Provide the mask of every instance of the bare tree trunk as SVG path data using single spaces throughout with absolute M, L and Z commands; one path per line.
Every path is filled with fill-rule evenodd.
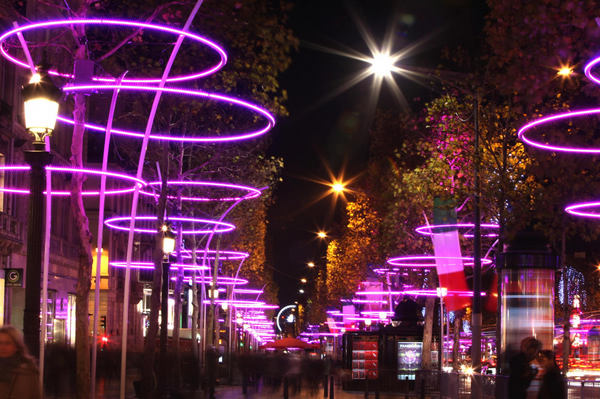
M 453 326 L 453 350 L 452 354 L 453 364 L 452 363 L 453 370 L 457 371 L 459 368 L 459 358 L 460 336 L 460 328 L 463 316 L 462 311 L 457 311 L 459 312 L 455 312 L 455 316 Z
M 422 368 L 427 370 L 431 369 L 432 358 L 431 357 L 431 348 L 432 336 L 433 324 L 435 305 L 435 297 L 430 296 L 426 297 L 425 310 L 425 320 L 423 338 L 423 345 L 422 352 L 424 355 L 422 358 Z
M 79 239 L 79 263 L 76 293 L 76 399 L 87 399 L 90 395 L 90 363 L 89 296 L 93 255 L 91 245 L 92 235 L 89 229 L 89 221 L 84 206 L 81 193 L 84 180 L 84 176 L 80 174 L 74 174 L 71 183 L 71 195 L 70 199 L 71 209 Z M 73 114 L 74 124 L 72 137 L 70 162 L 73 167 L 83 168 L 83 140 L 85 129 L 84 125 L 86 114 L 86 100 L 84 94 L 75 94 Z M 71 27 L 77 46 L 73 61 L 87 59 L 86 35 L 84 25 Z M 89 5 L 89 0 L 81 2 L 76 14 L 77 18 L 86 18 Z
M 174 311 L 174 326 L 172 338 L 175 350 L 175 356 L 176 360 L 175 365 L 175 388 L 180 389 L 182 385 L 181 372 L 180 328 L 182 313 L 182 303 L 181 299 L 183 284 L 183 268 L 179 267 L 177 271 L 176 280 L 174 291 L 175 306 Z M 176 239 L 177 263 L 182 264 L 183 261 L 181 248 L 183 247 L 183 243 L 182 226 L 180 225 Z M 180 147 L 178 167 L 178 173 L 177 180 L 179 181 L 183 180 L 182 174 L 183 164 L 183 158 L 184 154 L 183 143 L 181 143 Z M 178 190 L 177 203 L 177 216 L 180 217 L 182 210 L 181 190 Z
M 219 260 L 220 241 L 221 237 L 219 236 L 217 240 L 215 256 L 213 267 L 212 276 L 212 284 L 209 285 L 210 297 L 210 309 L 208 317 L 207 328 L 207 345 L 211 346 L 215 346 L 215 340 L 216 336 L 215 331 L 215 319 L 218 318 L 217 316 L 215 300 L 216 299 L 214 294 L 217 289 L 217 280 Z
M 74 218 L 79 240 L 79 259 L 78 276 L 76 292 L 76 394 L 78 399 L 88 399 L 90 392 L 90 350 L 88 309 L 92 261 L 92 254 L 91 245 L 92 235 L 89 229 L 89 223 L 83 203 L 81 194 L 84 177 L 80 174 L 74 174 L 71 183 L 71 211 Z M 83 168 L 83 140 L 86 109 L 86 102 L 84 94 L 74 94 L 74 109 L 73 113 L 75 122 L 72 139 L 70 160 L 72 167 Z M 76 53 L 76 59 L 82 59 L 86 57 L 86 46 L 80 46 Z
M 192 344 L 192 352 L 195 363 L 198 367 L 197 369 L 199 370 L 199 351 L 197 339 L 196 339 L 198 332 L 199 313 L 198 290 L 196 278 L 196 271 L 193 271 L 192 284 L 192 305 L 191 303 L 193 309 L 192 314 L 192 324 L 191 328 Z M 194 235 L 192 235 L 192 264 L 196 264 L 197 260 L 197 256 L 196 252 L 197 248 L 197 243 L 196 239 Z M 199 378 L 199 373 L 193 377 Z M 193 211 L 191 216 L 194 217 Z
M 155 237 L 155 247 L 153 253 L 154 268 L 152 286 L 151 302 L 149 320 L 149 325 L 146 336 L 144 351 L 142 376 L 143 380 L 144 398 L 151 399 L 154 391 L 157 387 L 154 367 L 155 363 L 156 341 L 158 334 L 158 317 L 161 300 L 160 296 L 161 292 L 162 275 L 161 270 L 163 257 L 162 244 L 162 235 L 161 228 L 164 223 L 164 217 L 167 199 L 167 183 L 168 173 L 166 167 L 166 163 L 163 162 L 161 176 L 162 174 L 162 185 L 157 210 L 157 222 L 156 227 L 157 233 Z

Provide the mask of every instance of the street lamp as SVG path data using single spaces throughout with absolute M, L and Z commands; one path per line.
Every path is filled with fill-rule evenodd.
M 26 283 L 25 302 L 23 321 L 23 328 L 25 340 L 31 352 L 35 357 L 39 357 L 40 343 L 40 288 L 42 253 L 44 209 L 43 210 L 44 198 L 43 192 L 44 186 L 44 169 L 51 161 L 52 157 L 50 153 L 45 150 L 45 138 L 51 135 L 55 125 L 58 111 L 58 102 L 61 96 L 61 91 L 52 82 L 44 69 L 39 68 L 39 73 L 34 74 L 28 84 L 24 86 L 21 93 L 24 101 L 25 125 L 27 130 L 33 137 L 32 149 L 24 152 L 25 161 L 30 165 L 30 188 L 27 241 Z
M 339 195 L 346 191 L 345 185 L 344 183 L 340 181 L 337 181 L 330 185 L 333 192 Z
M 309 268 L 313 268 L 315 267 L 315 263 L 311 261 L 307 263 L 307 265 Z M 599 265 L 599 269 L 600 271 L 600 267 Z
M 170 258 L 170 254 L 174 252 L 175 248 L 175 236 L 169 224 L 166 223 L 161 226 L 162 238 L 163 259 L 162 266 L 161 309 L 161 321 L 159 343 L 159 355 L 161 367 L 160 368 L 159 391 L 163 394 L 166 390 L 167 361 L 166 357 L 167 355 L 168 323 L 168 303 L 169 281 Z
M 169 225 L 165 224 L 160 228 L 163 233 L 163 238 L 162 243 L 163 253 L 168 257 L 175 249 L 175 236 L 171 230 Z
M 317 233 L 317 237 L 321 239 L 324 239 L 328 237 L 327 233 L 324 231 L 320 231 Z
M 302 284 L 306 284 L 307 283 L 307 279 L 305 278 L 301 278 L 300 281 Z

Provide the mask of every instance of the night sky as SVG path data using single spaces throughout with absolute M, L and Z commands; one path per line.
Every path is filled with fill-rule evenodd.
M 314 202 L 329 189 L 311 180 L 329 180 L 328 167 L 336 177 L 343 171 L 346 178 L 358 175 L 365 168 L 368 157 L 368 130 L 374 116 L 367 111 L 371 81 L 370 77 L 348 90 L 332 98 L 331 94 L 367 67 L 366 63 L 317 50 L 322 47 L 340 50 L 354 49 L 363 54 L 370 54 L 356 22 L 361 22 L 377 43 L 382 43 L 386 30 L 394 28 L 394 52 L 416 43 L 416 51 L 402 62 L 421 68 L 433 68 L 440 63 L 440 53 L 443 48 L 453 48 L 458 44 L 467 49 L 476 49 L 482 40 L 483 17 L 486 11 L 484 1 L 472 0 L 374 0 L 355 2 L 332 0 L 297 0 L 289 24 L 301 42 L 299 50 L 293 56 L 292 65 L 280 80 L 282 87 L 288 90 L 289 98 L 287 106 L 291 116 L 280 120 L 272 133 L 271 154 L 284 157 L 283 182 L 275 189 L 275 202 L 270 211 L 267 249 L 270 262 L 275 268 L 275 280 L 279 285 L 279 299 L 282 306 L 304 298 L 298 294 L 299 278 L 304 277 L 314 278 L 316 272 L 307 268 L 306 263 L 313 260 L 318 267 L 324 267 L 326 243 L 316 238 L 315 233 L 322 229 L 334 234 L 342 219 L 344 203 L 338 202 L 336 206 L 332 196 Z M 403 77 L 396 77 L 396 82 L 412 107 L 417 110 L 415 98 L 427 99 L 436 93 Z M 377 104 L 381 107 L 402 109 L 400 104 L 384 85 Z

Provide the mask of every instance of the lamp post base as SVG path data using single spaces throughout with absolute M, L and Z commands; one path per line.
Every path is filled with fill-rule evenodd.
M 40 285 L 42 258 L 43 230 L 44 216 L 44 196 L 45 168 L 51 161 L 52 155 L 44 150 L 43 143 L 34 143 L 34 150 L 25 151 L 25 161 L 31 166 L 30 177 L 30 192 L 27 237 L 27 253 L 25 289 L 25 305 L 23 323 L 24 338 L 29 349 L 33 356 L 38 357 L 40 346 Z

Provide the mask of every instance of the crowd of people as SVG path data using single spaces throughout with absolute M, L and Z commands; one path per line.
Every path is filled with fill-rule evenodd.
M 302 353 L 281 353 L 277 352 L 265 353 L 248 352 L 239 354 L 235 360 L 241 379 L 242 392 L 247 395 L 250 390 L 259 391 L 266 390 L 277 391 L 283 385 L 285 390 L 289 390 L 292 395 L 300 393 L 303 388 L 309 390 L 314 395 L 326 377 L 334 372 L 331 362 L 317 357 L 310 357 Z M 508 397 L 512 399 L 531 399 L 531 385 L 534 380 L 539 381 L 537 399 L 565 399 L 567 395 L 566 382 L 555 360 L 554 350 L 542 350 L 542 343 L 534 337 L 527 337 L 521 343 L 520 352 L 511 358 L 509 363 L 510 371 L 508 386 Z M 29 355 L 21 331 L 11 326 L 2 326 L 0 330 L 0 399 L 41 399 L 42 391 L 39 381 L 39 374 L 35 359 Z M 214 382 L 217 377 L 216 373 L 209 378 Z M 214 367 L 216 372 L 216 356 Z M 211 393 L 214 395 L 214 386 Z

